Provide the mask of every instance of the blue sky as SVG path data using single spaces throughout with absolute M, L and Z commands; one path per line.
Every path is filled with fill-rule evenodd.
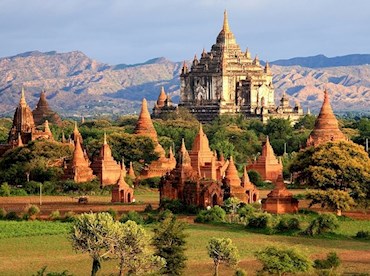
M 253 55 L 258 54 L 261 59 L 267 60 L 324 54 L 328 56 L 335 56 L 356 53 L 370 53 L 370 1 L 364 0 L 231 0 L 190 0 L 186 1 L 170 0 L 13 0 L 0 0 L 0 57 L 8 56 L 32 50 L 64 52 L 78 50 L 99 61 L 111 64 L 126 63 L 139 63 L 155 57 L 163 56 L 174 61 L 192 59 L 195 53 L 200 54 L 203 48 L 209 50 L 221 28 L 224 8 L 228 10 L 230 27 L 242 49 L 249 47 Z

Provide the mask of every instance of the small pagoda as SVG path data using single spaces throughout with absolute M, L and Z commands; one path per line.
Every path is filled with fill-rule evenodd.
M 343 134 L 339 128 L 338 122 L 333 112 L 330 102 L 329 95 L 326 89 L 324 92 L 324 100 L 319 114 L 315 122 L 315 125 L 307 140 L 306 145 L 308 147 L 313 146 L 315 147 L 323 143 L 331 141 L 344 141 L 349 139 Z
M 163 86 L 162 85 L 160 93 L 156 102 L 153 108 L 152 117 L 155 118 L 162 118 L 167 114 L 172 113 L 177 111 L 177 107 L 173 105 L 171 99 L 169 95 L 167 95 L 165 91 Z
M 130 203 L 134 201 L 134 190 L 127 184 L 125 180 L 126 174 L 126 170 L 122 161 L 121 166 L 120 175 L 118 180 L 112 191 L 112 199 L 111 201 L 115 203 Z
M 266 198 L 262 200 L 262 209 L 269 213 L 279 214 L 290 213 L 294 213 L 298 212 L 298 200 L 293 197 L 292 193 L 287 190 L 281 173 L 277 179 L 275 183 L 275 188 L 268 194 Z
M 51 123 L 60 126 L 62 125 L 62 121 L 59 115 L 51 109 L 47 101 L 45 91 L 43 90 L 40 95 L 40 97 L 36 107 L 32 112 L 35 124 L 37 125 L 41 125 L 47 120 Z
M 268 180 L 274 182 L 275 182 L 277 178 L 281 173 L 282 175 L 283 167 L 281 160 L 276 157 L 274 153 L 273 149 L 269 141 L 269 137 L 267 135 L 266 141 L 263 146 L 262 149 L 262 154 L 251 164 L 247 166 L 247 170 L 254 170 L 258 172 L 261 176 L 261 177 L 264 181 Z

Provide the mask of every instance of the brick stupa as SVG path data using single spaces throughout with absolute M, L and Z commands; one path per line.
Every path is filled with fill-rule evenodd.
M 267 198 L 262 200 L 262 209 L 267 212 L 276 214 L 293 213 L 298 212 L 298 200 L 294 198 L 292 194 L 286 189 L 282 175 L 280 174 L 277 179 L 275 184 L 275 188 L 267 195 Z
M 324 94 L 324 99 L 323 104 L 321 108 L 320 113 L 315 122 L 314 128 L 308 138 L 306 144 L 307 147 L 312 146 L 316 147 L 320 144 L 325 143 L 331 141 L 341 141 L 348 140 L 344 134 L 340 131 L 339 127 L 338 122 L 333 112 L 330 102 L 328 93 L 325 89 Z
M 112 202 L 129 203 L 133 202 L 134 190 L 129 186 L 125 180 L 126 174 L 126 170 L 122 161 L 119 178 L 116 185 L 113 187 L 112 194 Z
M 67 179 L 72 179 L 77 183 L 83 182 L 87 182 L 92 180 L 96 177 L 93 175 L 93 171 L 90 167 L 90 162 L 86 155 L 84 153 L 82 149 L 79 138 L 77 136 L 73 154 L 73 158 L 72 159 L 65 168 L 64 178 Z
M 135 128 L 134 134 L 148 137 L 152 139 L 154 143 L 155 147 L 155 152 L 158 154 L 159 158 L 153 162 L 143 169 L 141 173 L 139 178 L 143 179 L 153 177 L 160 177 L 164 175 L 169 172 L 176 167 L 176 160 L 173 155 L 170 154 L 169 158 L 166 157 L 165 151 L 158 141 L 158 137 L 149 113 L 146 99 L 143 99 L 141 111 Z
M 94 173 L 98 178 L 100 180 L 101 186 L 113 185 L 117 183 L 121 173 L 121 167 L 114 159 L 110 147 L 107 142 L 107 137 L 105 132 L 104 134 L 104 140 L 98 156 L 94 160 L 91 165 Z
M 167 114 L 171 113 L 176 112 L 177 108 L 173 105 L 169 96 L 170 95 L 166 95 L 166 93 L 163 86 L 162 85 L 160 93 L 158 97 L 157 101 L 154 106 L 152 114 L 153 118 L 161 118 Z
M 244 166 L 244 172 L 242 178 L 241 184 L 245 189 L 245 191 L 248 196 L 248 203 L 253 203 L 258 201 L 259 199 L 259 192 L 257 188 L 250 180 L 248 175 L 246 166 Z
M 254 170 L 258 172 L 261 176 L 261 177 L 264 181 L 267 180 L 274 182 L 275 182 L 277 178 L 281 173 L 282 175 L 283 167 L 281 162 L 275 155 L 273 149 L 269 141 L 269 137 L 267 136 L 265 144 L 264 144 L 262 149 L 262 153 L 258 158 L 258 159 L 251 164 L 247 166 L 247 170 Z
M 45 91 L 41 91 L 40 98 L 35 109 L 32 111 L 34 119 L 36 125 L 41 125 L 47 120 L 51 123 L 56 125 L 61 126 L 62 122 L 62 121 L 58 114 L 52 110 L 51 109 L 47 101 Z
M 232 155 L 230 158 L 229 164 L 226 170 L 225 175 L 225 179 L 224 177 L 223 182 L 226 186 L 226 189 L 229 194 L 230 197 L 235 197 L 246 203 L 248 202 L 249 195 L 248 197 L 247 193 L 246 188 L 241 185 L 241 178 L 240 180 Z

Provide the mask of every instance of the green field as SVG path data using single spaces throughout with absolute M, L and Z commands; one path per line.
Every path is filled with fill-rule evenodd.
M 269 245 L 295 247 L 313 258 L 322 257 L 329 251 L 336 251 L 343 260 L 342 271 L 350 273 L 370 271 L 370 241 L 361 241 L 351 238 L 359 230 L 370 231 L 370 221 L 345 220 L 341 222 L 341 227 L 336 231 L 336 235 L 331 235 L 329 239 L 301 237 L 297 236 L 293 237 L 284 235 L 267 235 L 249 232 L 240 225 L 231 225 L 223 224 L 219 225 L 191 224 L 187 227 L 188 239 L 188 247 L 187 251 L 188 259 L 185 275 L 212 275 L 212 261 L 207 257 L 206 244 L 211 237 L 230 237 L 239 249 L 241 257 L 240 266 L 252 275 L 260 266 L 253 256 L 254 251 Z M 0 221 L 0 275 L 31 275 L 41 268 L 46 265 L 49 271 L 60 271 L 67 270 L 75 275 L 90 275 L 91 261 L 87 255 L 74 252 L 67 238 L 67 233 L 71 226 L 69 223 L 33 221 L 25 222 Z M 117 262 L 113 260 L 102 263 L 102 269 L 98 275 L 117 274 Z M 232 271 L 222 266 L 220 275 L 232 275 Z M 152 226 L 146 226 L 150 232 Z

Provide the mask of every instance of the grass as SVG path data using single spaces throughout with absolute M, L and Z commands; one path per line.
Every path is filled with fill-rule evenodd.
M 0 275 L 31 275 L 46 265 L 49 271 L 60 271 L 67 270 L 75 275 L 90 275 L 91 261 L 88 255 L 74 252 L 67 238 L 70 223 L 30 221 L 18 222 L 0 221 L 1 238 L 0 257 Z M 254 275 L 259 266 L 253 255 L 255 251 L 270 245 L 281 247 L 295 247 L 313 259 L 318 256 L 324 257 L 330 251 L 335 251 L 341 256 L 364 256 L 368 250 L 370 242 L 353 239 L 334 239 L 314 238 L 297 236 L 293 237 L 282 235 L 267 235 L 248 231 L 241 225 L 220 224 L 216 225 L 206 224 L 191 224 L 187 226 L 188 239 L 187 250 L 186 252 L 188 259 L 185 275 L 212 275 L 212 262 L 207 254 L 206 247 L 208 240 L 212 237 L 230 237 L 239 250 L 241 258 L 240 266 L 247 271 L 249 275 Z M 370 222 L 366 221 L 345 220 L 341 222 L 341 226 L 337 231 L 338 235 L 355 235 L 359 229 L 369 230 Z M 370 271 L 370 251 L 363 262 L 354 260 L 343 262 L 344 271 L 349 273 Z M 117 274 L 117 260 L 105 261 L 99 275 Z M 222 266 L 220 270 L 220 275 L 232 275 L 232 269 Z M 146 226 L 150 232 L 153 226 Z

